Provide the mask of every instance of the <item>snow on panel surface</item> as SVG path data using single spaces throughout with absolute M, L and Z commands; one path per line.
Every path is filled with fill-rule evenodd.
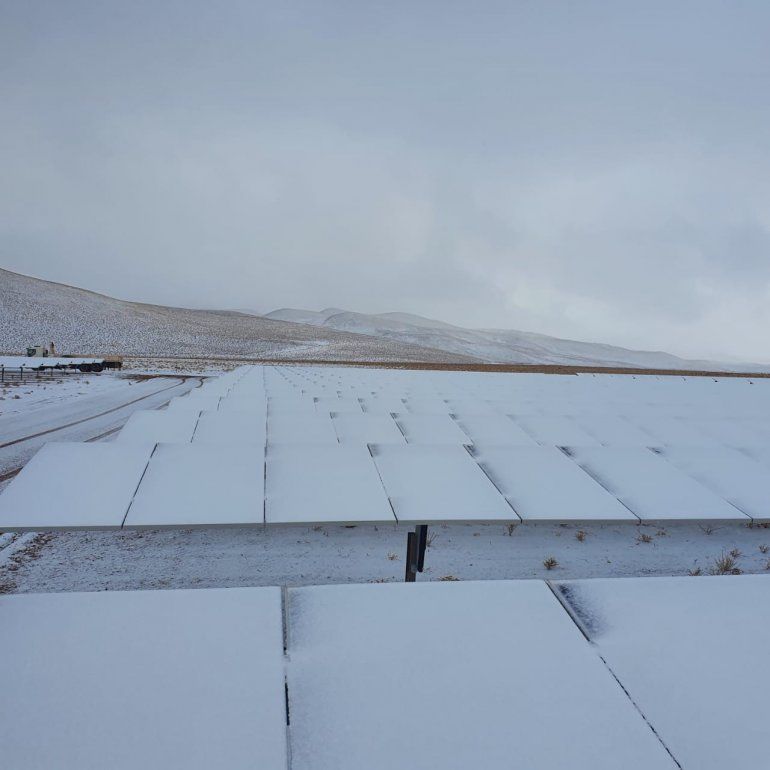
M 116 528 L 120 526 L 153 450 L 154 444 L 123 444 L 111 443 L 50 443 L 44 446 L 21 471 L 0 496 L 0 530 L 35 529 Z
M 327 397 L 316 398 L 315 407 L 316 412 L 320 414 L 327 414 L 331 412 L 361 414 L 362 410 L 360 402 L 355 398 L 349 397 L 345 398 Z
M 579 426 L 572 418 L 559 415 L 551 415 L 549 416 L 524 416 L 516 417 L 515 421 L 539 444 L 545 446 L 598 446 L 599 442 Z
M 332 420 L 339 440 L 341 444 L 356 443 L 368 444 L 373 443 L 391 443 L 404 444 L 405 440 L 396 423 L 389 414 L 368 414 L 332 414 Z
M 409 444 L 448 445 L 455 445 L 472 444 L 471 440 L 458 426 L 448 414 L 403 414 L 397 414 L 395 419 Z
M 280 590 L 275 588 L 234 588 L 213 590 L 127 591 L 0 596 L 0 658 L 14 663 L 3 672 L 4 697 L 0 699 L 0 742 L 3 768 L 18 770 L 33 768 L 135 770 L 139 768 L 286 770 L 286 748 L 282 632 Z
M 630 511 L 556 447 L 477 447 L 473 454 L 478 462 L 523 520 L 638 520 Z
M 267 408 L 265 399 L 235 396 L 229 396 L 222 399 L 219 405 L 220 411 L 227 412 L 233 411 L 246 413 L 247 412 L 254 413 L 265 416 Z
M 405 410 L 405 404 L 401 399 L 394 397 L 379 398 L 373 397 L 369 398 L 365 397 L 361 399 L 363 411 L 367 413 L 383 414 L 400 413 Z
M 646 433 L 628 420 L 620 416 L 595 413 L 588 416 L 579 416 L 574 419 L 578 426 L 604 446 L 630 446 L 647 447 L 655 445 L 655 441 L 650 434 Z
M 193 444 L 202 443 L 231 444 L 250 443 L 265 446 L 266 427 L 265 416 L 248 412 L 244 413 L 231 411 L 202 412 L 193 437 Z
M 502 414 L 494 415 L 461 413 L 456 415 L 457 423 L 462 430 L 467 434 L 473 443 L 502 446 L 523 446 L 534 447 L 538 446 L 534 439 L 510 418 Z
M 264 445 L 241 445 L 228 446 L 202 443 L 159 445 L 152 457 L 126 517 L 126 527 L 151 526 L 172 526 L 231 525 L 263 523 L 264 471 Z
M 154 411 L 144 410 L 133 413 L 116 438 L 117 442 L 172 443 L 190 443 L 200 413 L 196 410 Z
M 748 518 L 736 508 L 650 450 L 641 448 L 570 448 L 571 455 L 580 465 L 640 518 L 654 520 L 677 519 L 744 519 Z
M 179 410 L 195 411 L 198 412 L 205 410 L 215 410 L 219 407 L 220 400 L 219 396 L 209 395 L 194 393 L 195 394 L 172 398 L 167 410 L 171 412 Z
M 334 446 L 304 445 L 271 447 L 267 453 L 265 511 L 267 523 L 334 522 L 360 521 L 395 522 L 394 516 L 371 456 L 365 445 L 338 445 Z
M 513 520 L 518 518 L 506 501 L 462 446 L 376 445 L 371 448 L 384 485 L 399 521 L 463 520 Z
M 273 445 L 288 444 L 305 444 L 309 443 L 328 444 L 338 444 L 337 436 L 332 423 L 330 415 L 296 413 L 275 413 L 269 412 L 267 420 L 268 443 Z
M 675 766 L 644 721 L 544 583 L 536 581 L 478 583 L 438 583 L 308 587 L 289 590 L 289 685 L 293 770 L 390 770 L 404 766 L 412 770 L 513 770 L 619 770 L 674 770 Z
M 662 456 L 679 469 L 704 485 L 751 517 L 765 519 L 770 518 L 770 474 L 760 463 L 736 450 L 725 447 L 712 448 L 708 447 L 684 447 L 662 449 Z
M 644 431 L 649 433 L 654 440 L 648 445 L 653 446 L 719 446 L 720 442 L 712 436 L 701 430 L 694 424 L 683 418 L 660 416 L 651 416 L 647 415 L 634 420 Z
M 602 656 L 685 770 L 754 770 L 767 767 L 770 754 L 770 733 L 767 728 L 767 693 L 770 689 L 770 622 L 770 578 L 763 575 L 752 576 L 601 579 L 563 583 L 570 603 L 583 622 Z

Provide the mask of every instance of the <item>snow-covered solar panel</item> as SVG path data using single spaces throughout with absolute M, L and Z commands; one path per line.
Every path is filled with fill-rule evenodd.
M 268 443 L 273 445 L 286 444 L 305 444 L 309 443 L 328 444 L 338 444 L 337 436 L 332 423 L 330 415 L 310 414 L 268 413 L 267 425 Z
M 286 770 L 287 752 L 281 598 L 278 588 L 232 588 L 213 590 L 138 591 L 30 594 L 0 597 L 0 658 L 14 662 L 3 670 L 4 697 L 0 699 L 1 766 L 10 770 L 34 768 L 135 770 L 139 768 L 164 768 L 250 770 Z
M 533 415 L 529 416 L 515 416 L 514 421 L 539 444 L 545 446 L 600 446 L 599 442 L 579 426 L 575 420 L 570 417 L 559 415 L 542 416 Z
M 770 428 L 760 420 L 753 418 L 723 419 L 694 419 L 690 422 L 696 429 L 715 438 L 724 445 L 737 448 L 748 447 L 770 447 Z
M 456 445 L 471 444 L 472 440 L 464 433 L 453 419 L 447 414 L 410 414 L 402 413 L 395 416 L 398 426 L 409 444 L 448 445 Z
M 156 443 L 190 443 L 199 417 L 199 412 L 195 410 L 155 411 L 144 410 L 133 413 L 116 438 L 119 443 L 127 442 Z
M 466 443 L 480 443 L 489 445 L 512 446 L 521 446 L 538 447 L 537 442 L 509 417 L 503 414 L 492 415 L 480 414 L 463 414 L 454 415 L 458 425 L 467 435 L 471 441 Z
M 154 445 L 137 443 L 111 443 L 50 443 L 45 445 L 27 464 L 0 496 L 0 530 L 17 531 L 27 529 L 49 530 L 56 529 L 95 529 L 120 527 L 133 495 L 149 461 Z
M 312 397 L 278 396 L 280 397 L 270 396 L 267 401 L 267 410 L 269 414 L 287 414 L 291 415 L 306 414 L 310 415 L 315 413 L 315 404 Z
M 249 412 L 264 416 L 267 412 L 267 405 L 265 399 L 233 396 L 229 396 L 220 401 L 219 410 L 223 412 L 234 412 L 245 413 Z
M 405 411 L 405 406 L 404 401 L 396 397 L 390 396 L 391 397 L 377 398 L 372 397 L 370 398 L 365 397 L 361 399 L 362 408 L 365 413 L 384 414 L 400 413 Z
M 158 445 L 151 459 L 128 512 L 125 527 L 173 527 L 245 525 L 263 523 L 264 475 L 264 445 L 241 445 L 227 446 L 202 443 Z
M 377 443 L 393 443 L 402 444 L 406 442 L 394 419 L 389 414 L 354 414 L 346 413 L 344 414 L 332 414 L 332 420 L 339 440 L 341 444 L 358 443 L 364 444 Z
M 570 447 L 570 453 L 577 462 L 634 513 L 642 519 L 652 520 L 699 519 L 732 519 L 747 520 L 746 515 L 707 488 L 676 468 L 662 457 L 647 449 L 641 448 L 607 447 Z
M 221 411 L 201 412 L 193 438 L 193 443 L 239 444 L 244 443 L 264 445 L 266 438 L 266 419 L 264 414 L 251 412 Z
M 418 397 L 406 396 L 405 401 L 406 411 L 412 414 L 419 415 L 447 415 L 452 411 L 446 401 L 439 397 Z
M 372 451 L 386 491 L 399 521 L 466 520 L 514 520 L 518 517 L 473 459 L 462 446 L 388 445 L 374 445 Z
M 394 516 L 370 453 L 365 445 L 295 445 L 270 447 L 267 454 L 266 469 L 265 515 L 267 523 L 345 522 L 395 522 Z
M 690 423 L 687 419 L 673 416 L 656 416 L 646 415 L 638 418 L 630 418 L 644 431 L 650 434 L 653 440 L 648 446 L 722 446 L 721 442 L 717 439 L 698 429 L 695 424 Z
M 606 415 L 599 413 L 593 413 L 589 415 L 579 415 L 575 417 L 575 421 L 581 429 L 605 446 L 647 447 L 655 445 L 655 439 L 625 418 L 617 415 Z
M 219 396 L 200 394 L 193 394 L 174 398 L 169 402 L 168 411 L 173 411 L 182 410 L 199 412 L 205 410 L 216 410 L 221 400 Z
M 770 754 L 770 733 L 767 728 L 767 693 L 770 686 L 770 622 L 770 578 L 760 575 L 747 576 L 604 579 L 565 582 L 568 600 L 602 657 L 683 769 L 720 770 L 727 768 L 755 769 L 767 767 Z
M 662 450 L 662 456 L 676 467 L 702 484 L 753 518 L 758 519 L 770 519 L 770 472 L 757 461 L 738 451 L 727 447 L 675 447 Z
M 555 770 L 565 768 L 588 770 L 673 770 L 674 765 L 660 742 L 544 583 L 538 581 L 324 586 L 288 589 L 289 645 L 288 687 L 293 770 L 391 770 L 402 767 L 418 770 L 483 768 L 487 770 Z
M 340 413 L 362 414 L 362 410 L 360 402 L 356 398 L 350 397 L 343 398 L 331 397 L 321 397 L 315 399 L 315 409 L 318 414 L 327 414 L 331 412 Z
M 476 447 L 473 453 L 476 460 L 522 519 L 528 520 L 638 520 L 632 513 L 575 463 L 556 447 L 485 447 Z

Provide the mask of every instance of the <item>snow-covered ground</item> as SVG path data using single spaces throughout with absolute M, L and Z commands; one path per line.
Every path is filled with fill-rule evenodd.
M 328 584 L 367 582 L 395 582 L 404 580 L 407 525 L 313 526 L 274 526 L 269 527 L 52 533 L 22 536 L 31 553 L 0 551 L 0 583 L 9 592 L 91 591 L 170 588 Z M 685 522 L 658 527 L 627 523 L 610 525 L 565 525 L 531 523 L 515 525 L 441 525 L 430 527 L 425 572 L 417 580 L 568 579 L 606 577 L 706 575 L 719 568 L 718 561 L 734 552 L 735 569 L 748 573 L 767 573 L 770 565 L 770 530 L 763 526 L 732 523 L 709 526 Z M 558 562 L 549 569 L 543 563 L 551 557 Z M 37 536 L 42 546 L 33 547 Z
M 327 426 L 307 474 L 296 469 L 289 475 L 314 485 L 331 503 L 327 516 L 338 516 L 346 503 L 311 473 L 325 466 L 324 452 L 360 444 L 372 429 L 393 446 L 420 448 L 423 435 L 411 432 L 417 412 L 428 410 L 461 432 L 444 435 L 445 441 L 477 442 L 476 457 L 529 520 L 520 523 L 512 509 L 499 524 L 432 523 L 426 568 L 420 580 L 609 577 L 647 575 L 702 575 L 717 571 L 770 572 L 770 529 L 731 509 L 742 521 L 637 522 L 627 507 L 616 523 L 536 521 L 597 513 L 595 499 L 589 496 L 585 511 L 576 507 L 586 484 L 611 500 L 575 462 L 552 446 L 566 436 L 626 456 L 623 441 L 664 444 L 654 466 L 676 476 L 675 491 L 689 500 L 694 479 L 682 493 L 680 486 L 689 468 L 668 467 L 669 440 L 695 436 L 706 446 L 688 459 L 716 451 L 721 458 L 736 444 L 766 442 L 765 403 L 769 393 L 766 381 L 663 377 L 507 375 L 417 372 L 280 366 L 263 372 L 269 396 L 267 435 L 263 413 L 245 433 L 272 447 L 274 461 L 284 462 L 297 442 L 309 451 L 307 430 L 319 420 Z M 397 581 L 403 579 L 407 525 L 355 523 L 355 505 L 350 510 L 351 525 L 259 526 L 212 529 L 204 526 L 218 518 L 233 524 L 256 519 L 251 508 L 235 511 L 235 500 L 261 500 L 259 477 L 243 491 L 230 486 L 220 508 L 206 486 L 207 466 L 216 464 L 218 453 L 205 441 L 235 441 L 248 414 L 238 410 L 251 405 L 264 411 L 263 373 L 253 370 L 227 398 L 219 398 L 234 386 L 212 380 L 190 397 L 174 401 L 168 417 L 192 417 L 178 454 L 186 447 L 205 449 L 203 466 L 180 482 L 174 454 L 165 477 L 163 455 L 143 481 L 150 498 L 171 479 L 179 490 L 183 483 L 187 502 L 165 511 L 151 504 L 146 512 L 181 527 L 193 514 L 202 528 L 165 531 L 79 532 L 26 536 L 5 553 L 0 580 L 10 592 Z M 515 466 L 494 467 L 492 451 L 484 448 L 488 441 L 527 441 L 525 448 L 539 461 L 541 452 L 551 451 L 584 484 L 560 488 L 532 471 L 509 475 Z M 270 468 L 266 492 L 268 521 L 281 516 L 275 504 L 295 500 L 284 520 L 302 520 L 302 514 L 320 515 L 312 495 L 298 505 L 285 478 L 276 487 Z M 765 473 L 742 504 L 762 507 Z M 655 489 L 644 491 L 644 506 L 666 502 Z M 404 416 L 405 436 L 389 412 L 396 401 Z M 489 429 L 504 423 L 516 428 L 518 419 L 525 428 L 496 434 Z M 739 452 L 739 469 L 762 467 Z M 188 443 L 197 419 L 202 443 Z M 216 408 L 220 409 L 198 419 L 198 410 Z M 168 400 L 171 389 L 152 397 Z M 156 431 L 157 419 L 141 430 Z M 294 420 L 301 429 L 286 433 Z M 472 457 L 462 451 L 468 468 Z M 629 496 L 628 505 L 642 505 Z

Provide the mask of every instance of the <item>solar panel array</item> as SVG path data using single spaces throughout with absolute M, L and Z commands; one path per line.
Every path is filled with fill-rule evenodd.
M 286 589 L 267 588 L 0 595 L 0 657 L 6 661 L 0 705 L 0 741 L 4 767 L 20 770 L 35 768 L 148 768 L 300 770 L 487 769 L 664 770 L 753 770 L 767 766 L 770 738 L 766 725 L 770 632 L 763 609 L 770 609 L 769 577 L 719 577 L 572 581 L 552 586 L 535 580 L 305 587 Z
M 47 446 L 0 496 L 0 527 L 7 529 L 103 527 L 221 526 L 272 523 L 371 522 L 736 519 L 770 520 L 770 379 L 661 376 L 513 374 L 277 365 L 244 367 L 209 380 L 187 396 L 175 398 L 165 410 L 134 413 L 113 444 Z

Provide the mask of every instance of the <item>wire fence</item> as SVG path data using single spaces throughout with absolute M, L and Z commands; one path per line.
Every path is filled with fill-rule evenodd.
M 10 367 L 0 366 L 0 383 L 4 384 L 9 383 L 30 383 L 48 381 L 76 375 L 81 375 L 82 373 L 76 369 L 57 369 L 53 368 L 39 369 L 32 369 L 25 367 Z

